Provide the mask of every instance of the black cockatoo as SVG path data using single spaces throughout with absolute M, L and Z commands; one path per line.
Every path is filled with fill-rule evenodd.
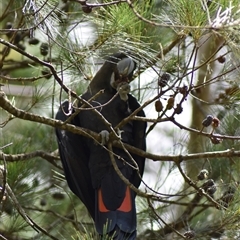
M 67 182 L 71 190 L 77 195 L 87 208 L 94 221 L 98 233 L 103 236 L 103 230 L 115 240 L 132 240 L 136 238 L 136 218 L 135 199 L 136 193 L 123 182 L 114 169 L 111 163 L 109 153 L 104 147 L 104 142 L 108 140 L 107 135 L 108 128 L 99 115 L 90 108 L 92 106 L 96 108 L 113 127 L 117 126 L 123 119 L 127 117 L 140 106 L 136 99 L 129 93 L 130 89 L 128 82 L 132 79 L 133 73 L 136 67 L 136 63 L 129 57 L 122 53 L 116 53 L 108 58 L 92 80 L 87 90 L 81 97 L 87 101 L 97 94 L 101 90 L 105 90 L 90 102 L 91 106 L 86 106 L 71 120 L 71 124 L 94 131 L 102 136 L 102 144 L 98 144 L 92 139 L 60 129 L 56 129 L 59 151 Z M 133 168 L 134 164 L 127 153 L 123 149 L 117 148 L 113 148 L 113 150 L 116 162 L 121 172 L 135 187 L 139 187 L 144 169 L 145 158 L 137 155 L 131 155 L 138 165 L 139 171 Z M 146 122 L 134 120 L 127 123 L 119 130 L 122 142 L 129 144 L 137 148 L 144 150 L 146 149 L 145 135 L 146 127 Z M 59 109 L 56 115 L 56 119 L 63 121 L 67 120 L 68 116 L 66 114 L 69 108 L 69 102 L 65 100 Z M 145 117 L 143 110 L 139 110 L 137 116 Z

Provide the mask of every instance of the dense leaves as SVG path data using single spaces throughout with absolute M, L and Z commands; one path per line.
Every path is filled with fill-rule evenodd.
M 97 239 L 93 224 L 81 202 L 70 192 L 63 175 L 54 134 L 54 127 L 58 127 L 99 140 L 98 134 L 58 122 L 52 119 L 60 103 L 66 98 L 75 106 L 83 100 L 78 96 L 82 94 L 105 58 L 111 53 L 121 51 L 134 58 L 138 66 L 131 84 L 133 93 L 141 103 L 147 116 L 142 121 L 148 122 L 147 137 L 148 151 L 144 153 L 124 145 L 129 154 L 145 155 L 148 159 L 141 190 L 137 192 L 138 228 L 138 239 L 201 239 L 220 238 L 231 239 L 239 237 L 239 148 L 239 42 L 240 36 L 239 31 L 240 13 L 238 0 L 229 1 L 171 0 L 161 1 L 155 0 L 88 1 L 58 0 L 32 0 L 22 1 L 6 0 L 1 3 L 0 12 L 0 122 L 1 129 L 0 142 L 0 239 Z M 137 117 L 135 111 L 120 126 Z M 123 147 L 122 143 L 115 142 L 115 147 Z

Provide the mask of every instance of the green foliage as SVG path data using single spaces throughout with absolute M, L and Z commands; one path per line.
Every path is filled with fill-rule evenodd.
M 1 82 L 12 105 L 24 111 L 46 117 L 54 117 L 57 107 L 66 98 L 70 98 L 69 92 L 62 89 L 62 83 L 78 94 L 82 94 L 98 68 L 98 61 L 113 52 L 120 51 L 126 52 L 133 56 L 139 66 L 135 74 L 138 80 L 132 83 L 133 93 L 141 102 L 146 104 L 147 119 L 157 135 L 147 137 L 148 145 L 155 141 L 158 146 L 149 147 L 148 152 L 168 152 L 169 159 L 172 155 L 180 157 L 170 163 L 164 161 L 155 168 L 160 171 L 154 177 L 154 188 L 145 185 L 146 191 L 159 198 L 154 200 L 137 197 L 139 239 L 167 239 L 167 232 L 178 238 L 177 231 L 182 232 L 188 228 L 196 230 L 197 239 L 208 239 L 215 233 L 224 233 L 226 237 L 233 238 L 238 234 L 239 208 L 239 164 L 236 158 L 232 158 L 227 155 L 216 158 L 199 158 L 185 161 L 181 155 L 187 153 L 196 142 L 201 143 L 201 152 L 217 152 L 233 148 L 239 151 L 239 72 L 238 52 L 239 46 L 239 0 L 202 1 L 198 0 L 133 1 L 131 6 L 126 2 L 115 4 L 108 0 L 99 5 L 92 5 L 93 0 L 84 2 L 91 5 L 89 14 L 83 12 L 83 1 L 32 0 L 24 1 L 2 1 L 0 10 L 1 40 L 5 39 L 11 45 L 8 50 L 4 44 L 0 45 Z M 9 239 L 49 239 L 53 236 L 58 239 L 70 239 L 91 240 L 97 238 L 93 222 L 79 199 L 71 193 L 66 183 L 58 155 L 54 129 L 44 124 L 22 120 L 1 109 L 0 116 L 1 124 L 0 147 L 13 143 L 2 150 L 6 155 L 6 163 L 1 156 L 1 165 L 7 164 L 7 182 L 17 199 L 18 203 L 35 223 L 45 229 L 49 235 L 34 230 L 20 215 L 10 196 L 0 194 L 0 234 Z M 188 169 L 198 168 L 208 168 L 209 177 L 215 181 L 217 189 L 212 201 L 199 193 L 204 181 L 199 181 L 196 174 L 184 185 L 182 180 L 184 176 L 178 171 L 178 161 L 182 161 L 183 174 Z M 212 114 L 220 119 L 220 125 L 213 133 L 225 137 L 217 144 L 213 144 L 210 133 L 212 127 L 200 131 L 203 117 L 190 116 L 191 109 L 185 110 L 190 103 L 197 100 L 197 111 L 203 115 Z M 218 36 L 224 44 L 217 49 L 218 55 L 200 59 L 201 54 L 206 54 L 200 48 L 205 44 L 198 40 L 209 35 Z M 234 197 L 226 208 L 216 209 L 216 203 L 223 202 L 224 193 L 232 186 L 235 188 Z M 155 113 L 153 98 L 161 101 L 164 110 L 170 98 L 174 100 L 173 107 L 167 111 Z M 160 76 L 167 72 L 172 76 L 164 88 L 159 86 Z M 169 126 L 160 128 L 154 127 L 166 123 L 177 126 L 182 129 L 181 134 Z M 208 96 L 213 95 L 211 101 L 201 98 L 200 93 L 205 92 L 210 85 Z M 26 154 L 38 151 L 44 152 L 49 157 L 37 155 L 29 158 Z M 200 84 L 197 77 L 199 68 L 206 74 Z M 219 59 L 220 49 L 226 49 L 226 58 Z M 177 104 L 184 109 L 184 115 L 176 114 Z M 91 33 L 80 32 L 85 25 L 92 29 Z M 192 118 L 192 130 L 184 123 Z M 188 132 L 193 132 L 195 141 L 191 142 Z M 25 55 L 18 50 L 13 50 L 14 46 L 24 50 Z M 214 38 L 211 48 L 215 47 L 218 39 Z M 46 54 L 40 50 L 43 43 L 46 48 Z M 25 94 L 25 89 L 31 89 L 31 95 Z M 176 125 L 183 117 L 184 125 Z M 14 91 L 15 87 L 19 87 L 16 96 Z M 217 63 L 217 70 L 213 67 L 213 63 Z M 104 236 L 105 240 L 110 240 L 108 236 Z M 18 154 L 25 156 L 20 159 Z M 171 222 L 171 228 L 166 223 Z M 213 71 L 217 76 L 211 75 Z
M 170 24 L 176 33 L 181 34 L 191 35 L 196 42 L 202 35 L 206 33 L 208 28 L 217 27 L 217 33 L 223 36 L 230 42 L 228 43 L 232 42 L 232 46 L 237 47 L 236 44 L 239 40 L 235 30 L 235 27 L 238 23 L 239 16 L 238 1 L 236 0 L 230 2 L 225 0 L 216 1 L 206 1 L 184 0 L 166 0 L 167 7 L 166 12 L 164 16 L 156 16 L 161 22 L 166 24 L 170 22 Z M 222 30 L 222 28 L 232 21 L 232 27 L 230 23 L 230 25 L 226 27 Z
M 138 53 L 142 56 L 151 53 L 153 50 L 153 46 L 156 46 L 159 40 L 159 36 L 156 36 L 156 29 L 148 25 L 139 19 L 133 12 L 126 4 L 121 4 L 119 5 L 111 5 L 105 8 L 100 8 L 94 15 L 91 19 L 97 26 L 98 33 L 98 37 L 95 45 L 108 52 L 116 51 L 119 49 L 123 51 L 130 51 Z M 142 16 L 147 17 L 151 16 L 153 5 L 150 3 L 153 1 L 145 1 L 136 4 L 136 10 L 139 11 Z
M 173 18 L 175 22 L 174 22 L 173 26 L 175 25 L 180 26 L 184 26 L 183 30 L 185 35 L 186 34 L 192 34 L 192 35 L 194 39 L 198 39 L 202 33 L 203 29 L 192 29 L 191 27 L 195 26 L 200 27 L 206 26 L 207 22 L 206 16 L 206 12 L 204 10 L 203 12 L 201 1 L 197 1 L 189 0 L 191 1 L 183 0 L 178 1 L 172 0 L 168 1 L 171 7 L 170 10 L 169 15 L 172 20 Z M 178 33 L 180 30 L 179 28 L 175 28 Z

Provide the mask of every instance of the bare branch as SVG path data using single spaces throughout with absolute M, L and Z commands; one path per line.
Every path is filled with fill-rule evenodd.
M 40 150 L 35 151 L 30 153 L 14 154 L 4 154 L 4 153 L 0 151 L 0 160 L 4 159 L 8 162 L 25 161 L 36 157 L 40 157 L 46 160 L 54 166 L 58 168 L 58 169 L 62 169 L 57 163 L 56 165 L 56 160 L 60 160 L 60 158 L 56 156 L 52 153 L 48 153 L 44 151 Z
M 74 133 L 79 134 L 92 139 L 100 144 L 101 143 L 101 139 L 99 134 L 92 131 L 88 129 L 81 128 L 61 121 L 26 112 L 15 107 L 14 107 L 6 97 L 5 93 L 2 91 L 0 91 L 0 105 L 2 108 L 16 117 L 23 119 L 48 125 L 52 127 L 70 131 Z M 124 144 L 125 148 L 132 153 L 148 158 L 154 161 L 170 161 L 179 162 L 191 160 L 196 159 L 206 158 L 210 158 L 215 159 L 213 158 L 232 157 L 240 157 L 240 151 L 236 151 L 233 149 L 223 150 L 225 151 L 209 152 L 192 154 L 182 155 L 168 155 L 166 156 L 162 155 L 158 155 L 152 154 L 136 148 L 127 144 Z M 121 144 L 116 141 L 113 141 L 113 145 L 121 148 L 123 144 Z M 117 140 L 119 140 L 118 138 L 116 139 L 115 136 L 110 134 L 110 141 Z M 213 135 L 211 136 L 221 137 L 221 135 Z M 227 136 L 223 136 L 223 138 L 227 138 Z M 233 139 L 239 139 L 238 137 Z

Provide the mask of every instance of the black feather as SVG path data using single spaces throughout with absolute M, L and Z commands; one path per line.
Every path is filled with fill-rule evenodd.
M 70 188 L 81 200 L 87 208 L 95 222 L 96 228 L 99 234 L 102 235 L 104 226 L 107 224 L 107 232 L 117 240 L 136 238 L 136 225 L 135 192 L 130 190 L 131 211 L 123 211 L 120 207 L 126 197 L 127 187 L 115 171 L 111 163 L 108 151 L 91 139 L 65 131 L 58 129 L 56 131 L 58 141 L 59 151 L 68 184 Z M 110 122 L 113 128 L 119 124 L 126 117 L 140 107 L 139 103 L 132 95 L 128 94 L 128 99 L 125 101 L 118 96 L 114 98 L 117 90 L 111 86 L 110 82 L 113 75 L 118 71 L 117 67 L 117 63 L 123 59 L 127 58 L 126 54 L 118 53 L 108 58 L 91 82 L 86 92 L 81 97 L 87 101 L 104 88 L 104 93 L 99 95 L 95 100 L 89 103 L 93 106 L 103 106 L 98 109 L 108 122 Z M 121 137 L 122 141 L 145 151 L 146 147 L 145 137 L 146 123 L 142 121 L 138 121 L 134 120 L 127 123 L 120 129 L 122 132 Z M 109 130 L 105 124 L 97 114 L 92 110 L 83 110 L 70 122 L 77 126 L 88 129 L 99 133 L 104 130 Z M 135 187 L 139 187 L 141 180 L 137 171 L 123 161 L 126 161 L 133 165 L 127 153 L 123 150 L 119 148 L 113 148 L 115 156 L 120 156 L 115 158 L 117 165 L 122 173 Z M 123 60 L 120 65 L 120 70 L 124 72 L 124 64 L 130 66 L 127 72 L 128 76 L 124 76 L 131 80 L 136 64 L 132 64 L 130 60 Z M 55 118 L 64 121 L 68 118 L 64 113 L 68 108 L 68 103 L 67 101 L 62 104 Z M 144 169 L 145 158 L 135 155 L 132 156 L 138 165 L 141 177 Z M 98 204 L 99 198 L 99 192 L 101 192 L 103 201 L 107 211 L 102 211 Z M 136 114 L 144 118 L 145 115 L 143 109 Z

